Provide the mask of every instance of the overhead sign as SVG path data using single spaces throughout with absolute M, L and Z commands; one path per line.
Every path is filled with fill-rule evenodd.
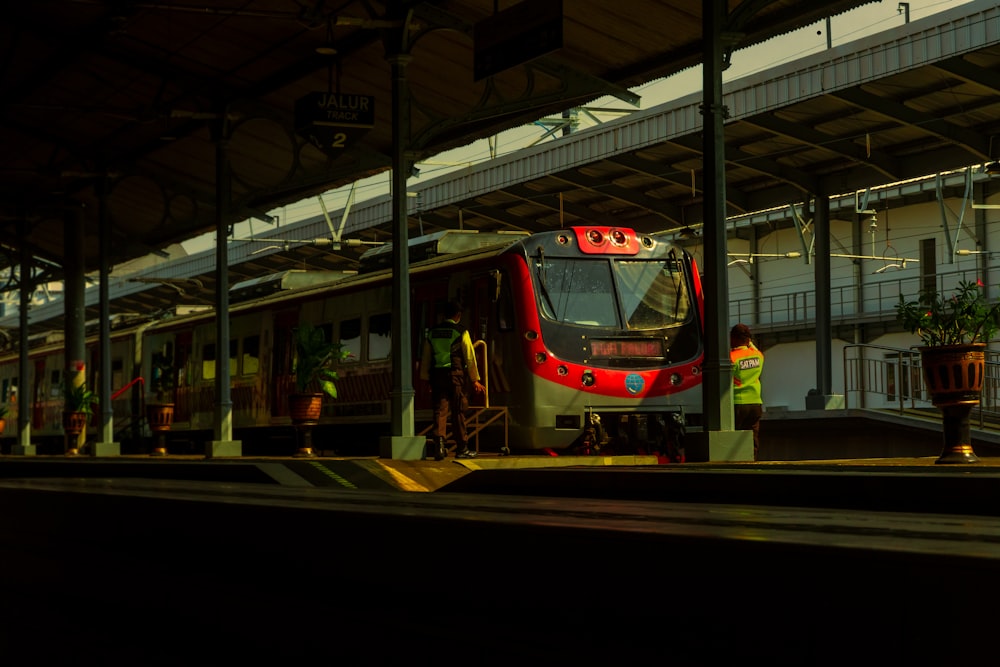
M 328 152 L 336 152 L 352 145 L 375 125 L 375 100 L 373 96 L 344 93 L 326 92 L 313 92 L 299 99 L 295 105 L 295 126 L 298 133 L 318 147 Z
M 563 47 L 563 0 L 525 0 L 478 23 L 474 26 L 474 80 L 478 81 Z

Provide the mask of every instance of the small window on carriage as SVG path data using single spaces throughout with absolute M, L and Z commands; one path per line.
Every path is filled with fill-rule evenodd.
M 216 354 L 215 343 L 202 346 L 202 380 L 214 380 L 216 375 L 215 366 Z
M 348 320 L 344 320 L 340 322 L 339 341 L 347 355 L 343 360 L 345 362 L 356 362 L 360 360 L 361 356 L 361 318 L 353 318 Z
M 242 363 L 242 375 L 253 375 L 259 373 L 259 358 L 260 338 L 259 334 L 245 338 L 243 342 Z
M 50 397 L 55 398 L 60 397 L 62 393 L 61 380 L 61 372 L 58 370 L 52 370 L 50 377 L 50 387 L 49 389 Z
M 389 358 L 391 351 L 391 327 L 392 325 L 390 312 L 381 314 L 374 315 L 369 318 L 368 347 L 368 360 L 380 360 Z
M 125 382 L 124 375 L 124 361 L 120 358 L 114 358 L 111 364 L 112 389 L 115 390 L 119 389 L 124 386 Z

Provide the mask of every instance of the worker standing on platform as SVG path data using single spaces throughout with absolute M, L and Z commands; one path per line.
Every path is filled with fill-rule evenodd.
M 486 390 L 481 382 L 470 334 L 460 323 L 462 315 L 462 304 L 456 300 L 447 304 L 444 320 L 429 331 L 424 343 L 420 368 L 420 378 L 430 381 L 434 419 L 434 434 L 435 460 L 442 460 L 448 454 L 445 439 L 449 411 L 452 429 L 456 444 L 456 458 L 463 459 L 474 458 L 476 453 L 468 448 L 468 438 L 465 413 L 468 408 L 466 389 L 467 377 L 472 383 L 477 394 Z
M 734 418 L 736 430 L 753 430 L 753 441 L 754 461 L 758 460 L 759 442 L 759 426 L 763 411 L 760 378 L 764 362 L 764 355 L 753 342 L 751 330 L 744 324 L 737 324 L 731 329 L 730 336 L 731 351 L 730 355 L 733 366 L 734 398 Z

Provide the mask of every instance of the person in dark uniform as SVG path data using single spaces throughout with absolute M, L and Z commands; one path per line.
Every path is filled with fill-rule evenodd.
M 472 381 L 474 389 L 479 394 L 485 392 L 478 369 L 470 334 L 460 323 L 463 309 L 459 301 L 451 301 L 447 305 L 443 321 L 428 331 L 423 347 L 420 369 L 420 378 L 430 381 L 434 416 L 434 432 L 435 460 L 443 460 L 448 452 L 445 442 L 447 419 L 450 411 L 452 431 L 456 442 L 456 458 L 463 459 L 474 458 L 476 453 L 468 448 L 468 438 L 465 412 L 468 407 L 466 388 L 467 379 Z
M 731 329 L 730 336 L 731 351 L 730 355 L 733 366 L 734 398 L 734 426 L 736 430 L 753 430 L 753 439 L 754 461 L 758 460 L 759 442 L 759 426 L 763 411 L 760 378 L 764 361 L 764 354 L 753 344 L 751 331 L 746 324 L 737 324 Z

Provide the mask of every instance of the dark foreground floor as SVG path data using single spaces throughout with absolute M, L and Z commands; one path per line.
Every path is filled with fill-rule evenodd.
M 456 488 L 490 472 L 473 471 L 433 493 L 284 485 L 265 482 L 111 478 L 7 478 L 0 485 L 0 656 L 11 665 L 401 665 L 723 664 L 747 660 L 786 665 L 899 664 L 975 664 L 995 657 L 993 602 L 1000 591 L 1000 520 L 995 512 L 875 510 L 805 502 L 838 491 L 845 498 L 907 492 L 899 480 L 921 479 L 929 498 L 969 491 L 968 503 L 978 503 L 994 475 L 985 468 L 943 471 L 932 466 L 881 466 L 865 471 L 825 474 L 826 463 L 786 472 L 767 465 L 723 466 L 713 482 L 703 467 L 574 469 L 578 491 L 547 496 L 469 492 Z M 759 476 L 803 503 L 758 504 L 748 495 L 754 486 L 732 475 Z M 671 499 L 617 499 L 607 488 L 688 488 Z

